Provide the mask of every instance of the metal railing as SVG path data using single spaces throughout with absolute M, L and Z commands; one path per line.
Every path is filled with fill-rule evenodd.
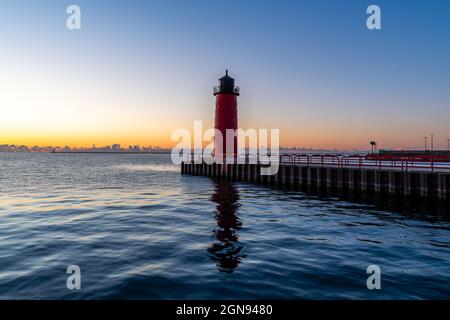
M 320 154 L 298 154 L 292 155 L 284 154 L 280 156 L 280 163 L 283 164 L 302 165 L 320 167 L 336 167 L 340 168 L 344 167 L 353 168 L 369 168 L 381 170 L 386 169 L 396 170 L 405 172 L 412 171 L 450 172 L 450 162 L 435 162 L 432 157 L 429 162 L 419 162 L 416 160 L 408 157 L 404 157 L 400 160 L 372 160 L 368 159 L 363 155 L 346 155 Z
M 450 162 L 436 162 L 431 158 L 429 162 L 419 161 L 408 157 L 404 157 L 399 160 L 375 160 L 369 159 L 364 155 L 319 154 L 279 154 L 279 164 L 285 165 L 318 167 L 329 168 L 350 168 L 384 170 L 393 170 L 405 172 L 414 171 L 437 172 L 446 172 L 450 173 Z M 258 164 L 268 164 L 274 161 L 270 154 L 265 156 L 259 155 L 237 154 L 233 155 L 224 156 L 221 163 Z M 213 163 L 215 158 L 204 159 L 199 155 L 191 154 L 186 161 L 197 161 L 209 163 Z
M 450 173 L 450 162 L 437 162 L 432 159 L 428 162 L 420 162 L 416 159 L 412 159 L 408 157 L 404 157 L 400 160 L 374 160 L 368 159 L 363 155 L 320 154 L 279 154 L 279 164 L 285 165 L 318 167 L 337 168 L 351 168 L 383 170 L 394 170 L 404 172 L 416 171 L 433 172 L 446 172 Z M 265 156 L 252 156 L 241 154 L 225 156 L 221 163 L 258 164 L 268 164 L 275 159 L 269 155 Z M 211 159 L 201 159 L 200 163 L 204 161 L 208 163 L 215 162 Z M 193 161 L 194 153 L 186 160 Z

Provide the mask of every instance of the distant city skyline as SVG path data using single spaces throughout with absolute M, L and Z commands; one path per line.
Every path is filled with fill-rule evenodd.
M 119 151 L 130 150 L 139 151 L 162 150 L 170 150 L 171 147 L 144 145 L 134 144 L 124 145 L 117 143 L 111 143 L 104 145 L 100 145 L 92 144 L 84 146 L 71 146 L 66 144 L 58 145 L 44 144 L 46 145 L 34 145 L 16 144 L 0 143 L 0 152 L 15 151 L 43 151 L 48 152 L 55 149 L 64 150 L 102 150 Z M 434 142 L 432 146 L 426 138 L 425 145 L 420 148 L 392 148 L 380 146 L 374 141 L 370 141 L 365 148 L 351 148 L 347 149 L 327 148 L 319 148 L 308 146 L 279 146 L 283 150 L 307 150 L 314 151 L 312 150 L 329 151 L 350 151 L 371 152 L 383 149 L 385 150 L 396 149 L 413 150 L 411 149 L 422 150 L 450 150 L 450 139 L 446 139 L 447 148 L 436 148 Z M 375 142 L 375 146 L 371 144 Z M 435 138 L 433 135 L 433 142 Z M 431 137 L 423 137 L 427 138 Z
M 0 144 L 37 145 L 67 145 L 73 147 L 110 144 L 114 141 L 123 145 L 157 145 L 165 149 L 176 144 L 170 140 L 172 131 L 178 128 L 192 129 L 194 120 L 201 120 L 210 128 L 214 122 L 214 100 L 212 88 L 228 68 L 241 90 L 238 104 L 239 126 L 245 128 L 280 128 L 280 144 L 289 147 L 348 150 L 368 150 L 371 139 L 377 141 L 380 147 L 392 149 L 423 149 L 423 136 L 434 134 L 434 149 L 446 149 L 450 135 L 450 53 L 449 2 L 365 0 L 345 1 L 270 1 L 204 0 L 188 1 L 174 0 L 134 1 L 132 5 L 125 1 L 75 1 L 82 11 L 82 30 L 66 29 L 66 2 L 18 0 L 3 3 L 0 15 L 0 70 Z M 382 30 L 368 30 L 366 26 L 367 7 L 373 3 L 381 6 Z

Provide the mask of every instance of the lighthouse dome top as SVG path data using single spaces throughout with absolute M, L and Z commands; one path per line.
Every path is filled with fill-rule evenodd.
M 226 69 L 226 71 L 225 76 L 224 76 L 218 80 L 231 79 L 234 81 L 234 79 L 228 75 L 228 69 Z
M 226 72 L 225 76 L 221 77 L 219 80 L 219 85 L 214 87 L 214 95 L 221 94 L 232 94 L 239 95 L 239 87 L 235 86 L 235 80 L 231 77 L 228 74 L 228 70 L 226 70 Z

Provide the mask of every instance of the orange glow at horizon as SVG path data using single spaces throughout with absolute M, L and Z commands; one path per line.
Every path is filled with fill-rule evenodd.
M 171 133 L 177 128 L 163 128 L 158 130 L 146 129 L 127 130 L 122 133 L 119 131 L 115 132 L 87 130 L 83 133 L 61 130 L 58 134 L 58 129 L 41 132 L 33 130 L 10 130 L 0 129 L 0 144 L 23 145 L 30 147 L 35 146 L 42 146 L 81 148 L 110 146 L 114 144 L 120 144 L 122 148 L 126 148 L 131 145 L 138 145 L 142 147 L 153 147 L 170 148 L 176 145 L 180 141 L 171 141 Z M 369 150 L 369 139 L 364 135 L 355 136 L 354 131 L 324 131 L 308 129 L 300 129 L 296 130 L 292 129 L 280 129 L 280 146 L 292 148 L 292 147 L 322 149 L 350 150 L 354 149 L 363 150 Z M 377 142 L 380 148 L 393 148 L 397 149 L 404 148 L 422 148 L 420 137 L 412 137 L 405 135 L 394 138 L 388 134 L 383 134 L 379 133 Z M 434 140 L 437 147 L 440 141 L 443 146 L 445 141 Z M 193 138 L 192 127 L 183 126 L 190 131 Z

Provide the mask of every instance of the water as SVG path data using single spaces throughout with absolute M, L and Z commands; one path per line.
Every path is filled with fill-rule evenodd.
M 349 202 L 336 197 L 323 197 L 298 191 L 280 190 L 243 183 L 216 182 L 206 177 L 181 176 L 178 167 L 171 164 L 168 155 L 48 154 L 22 154 L 0 153 L 0 299 L 250 299 L 334 299 L 338 298 L 397 299 L 450 298 L 450 220 L 445 209 L 437 213 L 426 209 L 384 207 L 361 202 Z M 77 264 L 81 269 L 82 288 L 79 292 L 66 289 L 66 267 Z M 381 290 L 368 290 L 366 269 L 371 263 L 381 267 Z

